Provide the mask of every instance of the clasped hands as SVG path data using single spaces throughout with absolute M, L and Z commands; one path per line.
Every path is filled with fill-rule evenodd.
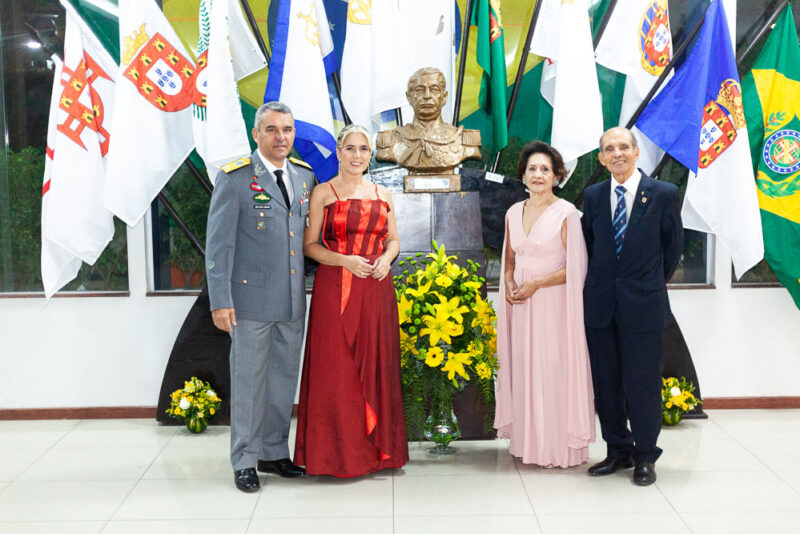
M 383 255 L 378 256 L 373 263 L 363 257 L 354 255 L 350 255 L 345 258 L 343 266 L 359 278 L 364 278 L 371 277 L 379 280 L 383 280 L 389 272 L 391 266 L 389 260 Z
M 539 287 L 537 280 L 529 280 L 524 282 L 519 286 L 512 280 L 507 280 L 505 285 L 506 287 L 506 301 L 513 305 L 522 303 L 533 295 Z

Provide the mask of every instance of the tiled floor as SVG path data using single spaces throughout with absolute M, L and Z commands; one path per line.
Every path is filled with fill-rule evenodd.
M 711 411 L 709 420 L 684 422 L 661 433 L 660 444 L 665 451 L 657 466 L 658 483 L 644 489 L 631 484 L 629 471 L 598 479 L 587 477 L 585 467 L 549 470 L 523 464 L 508 455 L 505 440 L 457 442 L 458 455 L 438 459 L 426 453 L 427 445 L 411 444 L 411 461 L 403 470 L 387 471 L 355 480 L 317 477 L 289 480 L 263 475 L 261 492 L 247 495 L 234 488 L 228 458 L 228 427 L 212 427 L 197 437 L 178 427 L 163 427 L 150 420 L 0 421 L 0 534 L 162 533 L 223 534 L 261 533 L 298 534 L 425 533 L 664 534 L 800 534 L 800 410 Z M 592 461 L 603 459 L 605 448 L 602 441 L 591 446 Z

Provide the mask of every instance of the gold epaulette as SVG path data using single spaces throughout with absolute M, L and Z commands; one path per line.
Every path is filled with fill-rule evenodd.
M 376 143 L 377 149 L 382 149 L 389 148 L 393 146 L 393 131 L 388 130 L 378 132 Z
M 290 157 L 289 160 L 293 163 L 300 166 L 304 167 L 312 171 L 312 167 L 307 163 L 302 160 L 298 159 L 299 158 Z
M 221 169 L 223 171 L 227 174 L 232 172 L 235 170 L 250 164 L 250 158 L 246 157 L 243 157 L 222 166 Z
M 464 129 L 462 136 L 462 144 L 468 146 L 481 146 L 481 139 L 480 130 Z

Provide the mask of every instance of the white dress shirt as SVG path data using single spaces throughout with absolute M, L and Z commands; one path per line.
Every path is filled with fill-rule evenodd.
M 626 221 L 630 220 L 632 208 L 641 178 L 641 172 L 636 168 L 634 172 L 623 184 L 619 184 L 612 174 L 611 178 L 610 193 L 611 214 L 612 222 L 614 217 L 614 213 L 617 203 L 617 196 L 615 189 L 618 185 L 622 185 L 626 191 L 624 195 L 626 211 Z
M 287 159 L 284 159 L 283 166 L 279 168 L 274 165 L 261 154 L 260 150 L 255 150 L 264 165 L 269 172 L 272 179 L 277 186 L 277 179 L 274 171 L 279 169 L 283 171 L 283 180 L 291 203 L 293 201 L 294 197 L 291 179 L 288 172 Z

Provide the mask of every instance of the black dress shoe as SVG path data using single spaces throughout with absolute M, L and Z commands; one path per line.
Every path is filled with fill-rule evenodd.
M 635 466 L 633 477 L 633 481 L 636 485 L 643 486 L 647 486 L 653 484 L 656 480 L 657 477 L 654 463 L 644 462 L 637 462 Z
M 293 478 L 303 476 L 306 470 L 302 467 L 296 466 L 287 458 L 282 459 L 270 461 L 258 460 L 257 468 L 259 472 L 268 473 L 275 473 L 284 478 Z
M 239 490 L 250 493 L 259 490 L 260 486 L 259 480 L 255 468 L 245 468 L 247 469 L 235 470 L 234 473 L 235 485 Z
M 602 461 L 589 468 L 587 473 L 591 476 L 606 476 L 615 473 L 617 470 L 630 468 L 634 465 L 633 461 L 630 457 L 622 458 L 608 456 Z

